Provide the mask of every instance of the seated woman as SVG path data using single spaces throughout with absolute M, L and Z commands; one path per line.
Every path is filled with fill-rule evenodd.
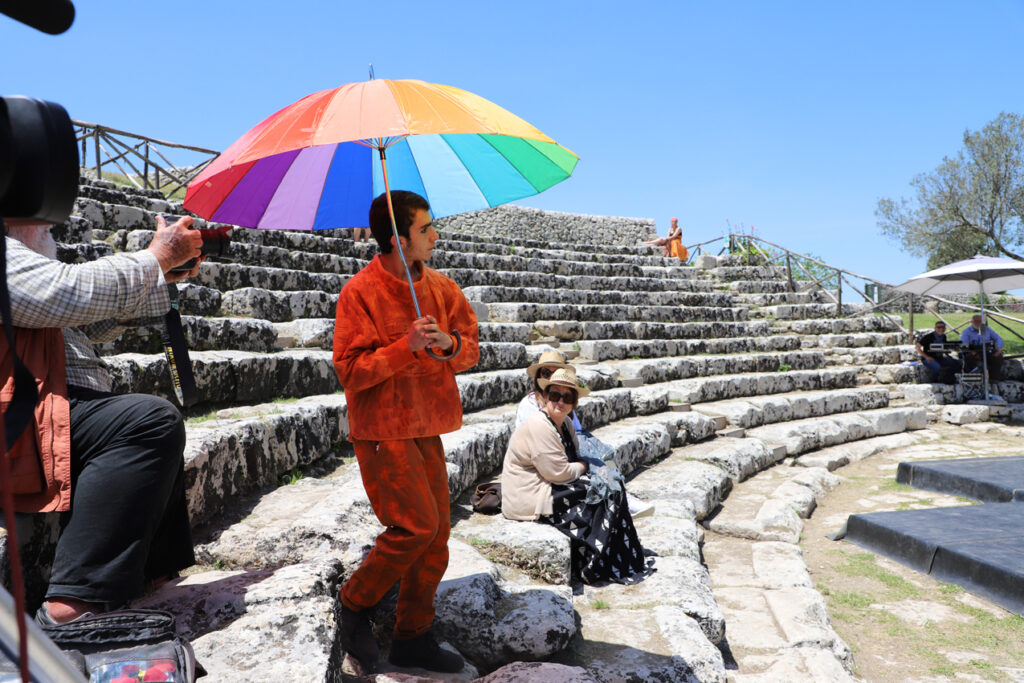
M 656 246 L 661 248 L 661 256 L 666 257 L 675 256 L 684 261 L 688 258 L 688 252 L 681 242 L 682 231 L 679 225 L 677 217 L 672 217 L 669 231 L 667 237 L 660 237 L 653 240 L 642 243 L 651 246 Z
M 575 370 L 559 351 L 553 349 L 542 353 L 537 363 L 527 367 L 527 375 L 533 379 L 533 389 L 520 401 L 517 411 L 515 425 L 516 429 L 531 415 L 540 411 L 544 400 L 544 393 L 540 387 L 539 382 L 550 378 L 557 369 Z M 583 430 L 576 411 L 572 410 L 568 416 L 576 433 L 577 453 L 580 460 L 587 464 L 599 467 L 603 464 L 617 466 L 614 449 L 600 440 L 588 431 Z M 654 513 L 654 505 L 643 501 L 627 493 L 626 498 L 631 516 L 635 518 Z M 620 476 L 616 469 L 613 476 Z
M 604 581 L 631 583 L 640 581 L 653 571 L 653 560 L 647 558 L 638 538 L 625 498 L 625 489 L 610 479 L 600 476 L 587 477 L 588 466 L 579 460 L 576 433 L 568 417 L 580 398 L 588 394 L 590 390 L 579 386 L 573 368 L 567 367 L 556 370 L 549 379 L 538 380 L 541 397 L 540 410 L 528 416 L 512 435 L 504 460 L 502 476 L 502 512 L 507 518 L 517 520 L 542 520 L 553 525 L 571 539 L 571 562 L 573 579 L 589 583 Z
M 527 374 L 532 380 L 532 389 L 519 403 L 516 415 L 515 425 L 517 429 L 528 416 L 541 410 L 541 406 L 543 402 L 543 393 L 539 385 L 539 380 L 548 380 L 557 369 L 574 369 L 567 363 L 563 354 L 557 350 L 551 349 L 542 353 L 537 362 L 527 368 Z M 574 410 L 569 417 L 577 433 L 582 429 Z

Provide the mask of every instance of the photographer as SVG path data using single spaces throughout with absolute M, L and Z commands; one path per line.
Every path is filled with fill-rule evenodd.
M 167 579 L 194 562 L 184 483 L 183 454 L 186 433 L 179 410 L 164 399 L 152 395 L 112 394 L 110 374 L 90 343 L 115 339 L 131 320 L 146 321 L 163 315 L 171 308 L 166 284 L 197 274 L 199 265 L 185 273 L 170 273 L 171 269 L 200 255 L 200 232 L 188 229 L 193 219 L 184 217 L 169 227 L 160 217 L 154 239 L 146 250 L 132 254 L 118 254 L 74 266 L 58 262 L 48 223 L 24 219 L 5 219 L 8 278 L 16 351 L 36 380 L 40 396 L 33 423 L 9 449 L 17 512 L 62 512 L 63 516 L 47 593 L 36 619 L 44 624 L 65 623 L 89 612 L 107 611 L 141 595 L 147 583 Z M 4 380 L 0 399 L 6 407 L 13 391 L 12 353 L 5 339 L 0 338 L 0 365 Z

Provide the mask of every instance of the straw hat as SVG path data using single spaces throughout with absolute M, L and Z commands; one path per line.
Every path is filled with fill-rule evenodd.
M 555 371 L 549 380 L 539 379 L 538 384 L 541 390 L 545 390 L 552 385 L 575 389 L 579 399 L 586 396 L 591 392 L 587 387 L 580 386 L 577 380 L 575 369 L 571 367 L 561 368 Z
M 541 354 L 537 363 L 530 365 L 527 369 L 527 375 L 532 378 L 536 378 L 538 370 L 542 367 L 547 366 L 553 366 L 557 368 L 573 368 L 567 363 L 563 354 L 557 350 L 551 349 Z

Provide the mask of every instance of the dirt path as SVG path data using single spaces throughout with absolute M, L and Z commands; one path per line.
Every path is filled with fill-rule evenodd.
M 826 536 L 838 530 L 851 513 L 972 504 L 970 500 L 915 489 L 894 483 L 897 463 L 912 459 L 1017 455 L 1024 453 L 1024 429 L 987 424 L 960 427 L 941 424 L 922 434 L 921 444 L 878 454 L 835 471 L 843 483 L 818 501 L 820 506 L 806 522 L 800 545 L 813 583 L 826 599 L 832 626 L 853 650 L 856 675 L 869 682 L 966 680 L 971 681 L 1024 681 L 1024 619 L 950 584 L 945 584 L 847 542 L 830 541 Z

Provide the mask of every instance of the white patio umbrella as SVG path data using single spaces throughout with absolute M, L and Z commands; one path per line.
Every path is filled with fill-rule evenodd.
M 1024 262 L 1011 259 L 977 255 L 972 258 L 956 262 L 919 275 L 896 287 L 897 290 L 919 295 L 978 294 L 981 302 L 982 323 L 985 323 L 984 303 L 986 294 L 1004 292 L 1008 290 L 1024 288 Z M 989 399 L 989 388 L 987 364 L 987 354 L 982 353 L 985 398 Z

